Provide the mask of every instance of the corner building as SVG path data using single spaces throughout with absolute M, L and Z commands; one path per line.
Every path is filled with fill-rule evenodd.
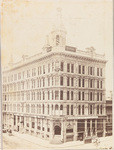
M 105 136 L 106 132 L 106 109 L 105 86 L 105 69 L 106 61 L 104 55 L 96 54 L 94 47 L 87 48 L 86 50 L 79 50 L 75 47 L 69 46 L 66 45 L 66 31 L 62 23 L 60 13 L 59 15 L 58 24 L 53 28 L 51 32 L 47 38 L 45 46 L 43 48 L 42 52 L 31 57 L 23 56 L 23 58 L 20 62 L 16 63 L 10 62 L 10 67 L 5 69 L 3 73 L 3 127 L 9 129 L 30 134 L 49 140 L 53 143 L 53 140 L 60 142 L 74 141 L 79 140 L 83 140 L 90 137 L 96 136 L 100 137 Z

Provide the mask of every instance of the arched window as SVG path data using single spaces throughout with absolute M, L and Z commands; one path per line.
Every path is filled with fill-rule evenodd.
M 53 104 L 52 106 L 52 111 L 53 109 Z
M 63 110 L 63 105 L 60 105 L 60 110 Z
M 80 116 L 81 112 L 81 106 L 79 104 L 78 109 L 78 113 Z
M 71 115 L 73 115 L 73 105 L 71 105 Z
M 55 105 L 55 110 L 58 110 L 58 105 Z
M 97 114 L 99 114 L 99 105 L 97 105 Z
M 84 104 L 82 107 L 82 113 L 84 116 Z

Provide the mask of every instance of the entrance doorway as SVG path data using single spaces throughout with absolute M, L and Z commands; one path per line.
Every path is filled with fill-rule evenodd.
M 57 126 L 55 126 L 54 131 L 55 135 L 61 135 L 61 127 Z
M 84 133 L 78 133 L 78 140 L 83 141 L 84 135 Z

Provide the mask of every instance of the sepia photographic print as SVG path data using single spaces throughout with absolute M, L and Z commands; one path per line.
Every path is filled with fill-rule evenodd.
M 113 0 L 0 0 L 1 8 L 1 65 L 0 72 L 1 76 L 0 81 L 1 114 L 0 137 L 0 148 L 5 150 L 42 149 L 94 149 L 113 149 L 113 128 L 112 123 L 113 119 L 112 110 L 113 105 L 112 101 L 113 95 L 113 4 Z

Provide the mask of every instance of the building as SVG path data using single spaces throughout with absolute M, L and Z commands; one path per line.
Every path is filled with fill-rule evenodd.
M 106 103 L 106 113 L 107 117 L 106 124 L 106 135 L 108 136 L 112 135 L 112 92 L 110 92 L 110 96 L 108 98 L 107 96 Z
M 55 138 L 55 141 L 62 142 L 81 140 L 95 136 L 106 136 L 106 109 L 105 86 L 105 69 L 106 61 L 104 55 L 96 54 L 94 47 L 87 48 L 86 50 L 79 50 L 75 47 L 69 46 L 66 45 L 66 35 L 67 33 L 62 23 L 61 19 L 60 10 L 58 10 L 58 24 L 52 29 L 51 33 L 47 37 L 47 41 L 44 47 L 42 53 L 29 57 L 24 55 L 22 61 L 14 64 L 12 59 L 10 63 L 10 68 L 3 71 L 3 124 L 4 128 L 10 128 L 16 131 L 34 135 L 51 141 L 52 142 Z

